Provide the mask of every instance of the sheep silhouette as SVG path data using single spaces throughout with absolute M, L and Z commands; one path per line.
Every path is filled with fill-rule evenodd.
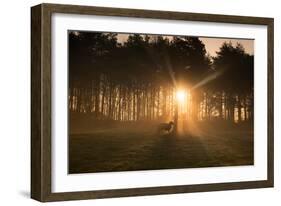
M 158 132 L 166 132 L 171 133 L 173 131 L 174 127 L 174 123 L 175 122 L 171 121 L 168 123 L 160 123 L 158 126 Z

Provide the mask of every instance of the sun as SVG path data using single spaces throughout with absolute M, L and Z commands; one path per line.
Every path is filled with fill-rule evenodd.
M 178 90 L 176 93 L 177 100 L 181 103 L 182 103 L 186 100 L 187 94 L 187 92 L 183 90 Z

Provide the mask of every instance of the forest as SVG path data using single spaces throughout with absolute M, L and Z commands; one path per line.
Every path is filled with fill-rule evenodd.
M 133 121 L 150 120 L 168 121 L 177 118 L 195 121 L 226 120 L 230 122 L 237 123 L 253 119 L 253 114 L 254 56 L 245 52 L 242 44 L 233 45 L 230 41 L 222 44 L 216 56 L 211 56 L 207 53 L 203 42 L 197 37 L 130 34 L 125 42 L 119 43 L 117 37 L 118 33 L 102 33 L 69 31 L 69 113 L 80 113 L 91 114 L 94 119 L 99 120 Z
M 203 41 L 198 37 L 131 34 L 124 35 L 121 42 L 119 33 L 84 32 L 70 31 L 68 35 L 69 43 L 69 82 L 68 86 L 69 126 L 69 173 L 103 172 L 204 167 L 225 166 L 250 165 L 254 163 L 253 130 L 253 114 L 254 56 L 247 53 L 241 43 L 234 44 L 230 41 L 225 41 L 217 51 L 216 55 L 211 56 L 207 51 Z

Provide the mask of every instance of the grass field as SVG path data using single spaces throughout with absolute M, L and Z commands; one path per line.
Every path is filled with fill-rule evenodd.
M 76 173 L 104 172 L 115 171 L 150 170 L 158 169 L 187 168 L 227 166 L 248 165 L 253 164 L 253 132 L 248 125 L 238 125 L 226 126 L 210 124 L 203 124 L 189 125 L 189 129 L 176 136 L 169 134 L 156 132 L 157 125 L 152 123 L 148 124 L 139 124 L 129 124 L 100 126 L 98 125 L 85 133 L 75 133 L 70 135 L 69 140 L 69 173 Z

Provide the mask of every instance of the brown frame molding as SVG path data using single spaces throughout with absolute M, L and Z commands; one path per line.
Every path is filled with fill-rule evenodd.
M 251 17 L 192 13 L 144 10 L 113 8 L 84 6 L 51 4 L 41 4 L 31 8 L 31 198 L 44 202 L 53 201 L 75 200 L 86 199 L 116 197 L 146 195 L 154 195 L 178 193 L 213 191 L 258 188 L 273 187 L 274 183 L 274 124 L 274 110 L 273 63 L 274 22 L 274 18 Z M 268 166 L 267 168 L 268 176 L 267 180 L 261 181 L 236 182 L 228 183 L 205 184 L 195 185 L 173 186 L 142 188 L 109 190 L 89 191 L 57 193 L 52 193 L 51 188 L 51 94 L 51 15 L 54 13 L 62 13 L 86 15 L 118 16 L 123 17 L 155 18 L 159 19 L 212 22 L 231 23 L 259 25 L 265 25 L 268 29 L 268 114 Z

